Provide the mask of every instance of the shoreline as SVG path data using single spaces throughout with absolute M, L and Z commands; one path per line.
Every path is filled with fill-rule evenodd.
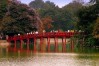
M 11 45 L 10 44 L 10 43 L 5 40 L 0 40 L 0 48 L 6 48 Z

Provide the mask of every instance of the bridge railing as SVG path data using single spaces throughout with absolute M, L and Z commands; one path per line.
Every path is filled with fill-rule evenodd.
M 46 32 L 42 33 L 34 34 L 36 33 L 32 34 L 30 34 L 18 35 L 12 36 L 14 37 L 9 36 L 8 39 L 9 41 L 14 40 L 29 39 L 30 38 L 40 38 L 53 37 L 65 37 L 69 38 L 75 35 L 77 33 L 73 32 Z

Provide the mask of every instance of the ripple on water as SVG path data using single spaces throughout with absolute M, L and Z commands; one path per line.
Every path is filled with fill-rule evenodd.
M 0 58 L 0 66 L 98 66 L 99 64 L 99 54 L 84 54 L 70 53 L 36 53 L 36 54 L 29 56 L 24 57 L 10 58 L 12 57 L 8 58 Z

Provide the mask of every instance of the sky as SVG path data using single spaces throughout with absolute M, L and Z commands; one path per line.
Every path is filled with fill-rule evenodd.
M 71 2 L 73 1 L 71 0 L 43 0 L 45 3 L 45 1 L 49 1 L 53 2 L 60 7 L 62 7 Z M 20 0 L 21 2 L 27 4 L 28 5 L 31 1 L 35 1 L 33 0 Z M 83 1 L 87 1 L 89 0 L 85 0 Z
M 72 1 L 73 0 L 50 0 L 48 1 L 50 1 L 53 2 L 60 7 L 64 6 Z M 19 0 L 23 3 L 28 4 L 32 1 L 34 0 Z M 44 0 L 42 0 L 47 2 L 48 0 Z

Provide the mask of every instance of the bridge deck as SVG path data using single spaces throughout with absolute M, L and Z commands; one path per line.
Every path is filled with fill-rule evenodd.
M 69 38 L 73 36 L 75 36 L 73 35 L 77 33 L 71 32 L 46 32 L 48 33 L 43 33 L 33 34 L 29 34 L 19 35 L 11 37 L 8 37 L 9 42 L 10 41 L 15 40 L 20 40 L 34 38 L 52 38 L 56 37 L 59 38 L 63 38 L 64 37 Z
M 32 39 L 33 50 L 34 52 L 37 51 L 38 47 L 37 49 L 37 42 L 36 44 L 37 39 L 40 39 L 40 43 L 39 44 L 40 48 L 39 48 L 41 52 L 45 50 L 42 49 L 44 49 L 43 45 L 46 45 L 47 47 L 47 51 L 50 52 L 51 42 L 50 42 L 52 37 L 53 39 L 54 37 L 54 43 L 55 43 L 54 47 L 55 45 L 54 49 L 56 53 L 58 50 L 58 40 L 59 42 L 58 38 L 61 38 L 62 42 L 62 52 L 65 52 L 66 50 L 66 41 L 67 43 L 66 38 L 70 38 L 76 34 L 77 34 L 79 33 L 71 32 L 46 32 L 48 33 L 44 32 L 46 33 L 36 33 L 30 34 L 18 35 L 10 37 L 10 35 L 7 40 L 9 41 L 7 42 L 14 42 L 14 44 L 12 45 L 14 45 L 13 49 L 16 50 L 17 50 L 17 43 L 19 40 L 20 46 L 20 50 L 24 49 L 23 48 L 24 43 L 26 43 L 26 47 L 28 51 L 29 50 L 31 41 L 30 40 Z M 71 42 L 71 47 L 69 48 L 73 49 L 74 47 L 74 42 L 72 39 L 71 41 L 70 44 Z M 44 39 L 42 38 L 47 38 L 47 44 L 44 44 Z M 25 40 L 27 41 L 22 41 Z

